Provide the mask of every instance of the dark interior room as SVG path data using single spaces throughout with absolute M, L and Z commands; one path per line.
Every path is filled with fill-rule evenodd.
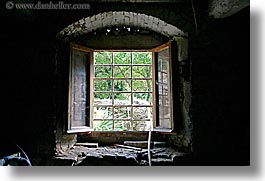
M 0 39 L 2 43 L 2 108 L 0 158 L 1 165 L 64 166 L 250 166 L 250 4 L 249 0 L 111 0 L 46 1 L 20 0 L 1 1 L 1 28 Z

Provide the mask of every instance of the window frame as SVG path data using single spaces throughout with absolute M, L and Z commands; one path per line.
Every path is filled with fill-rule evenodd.
M 153 101 L 152 108 L 153 112 L 152 119 L 153 122 L 151 130 L 157 132 L 163 132 L 167 133 L 175 130 L 174 128 L 175 124 L 174 123 L 175 111 L 173 111 L 174 107 L 174 101 L 176 101 L 176 98 L 173 99 L 173 95 L 172 76 L 173 78 L 172 71 L 172 58 L 171 41 L 154 48 L 150 49 L 142 49 L 138 50 L 134 49 L 133 50 L 129 49 L 121 49 L 117 50 L 107 49 L 102 50 L 98 49 L 92 49 L 73 43 L 70 44 L 70 60 L 69 83 L 69 87 L 68 118 L 68 122 L 67 133 L 73 133 L 92 132 L 90 131 L 97 132 L 147 132 L 145 131 L 128 131 L 130 130 L 124 131 L 94 131 L 93 127 L 93 112 L 92 108 L 94 107 L 94 91 L 90 91 L 89 95 L 89 104 L 90 108 L 89 112 L 89 124 L 79 127 L 71 127 L 71 122 L 72 122 L 71 118 L 72 98 L 71 99 L 72 91 L 72 62 L 74 61 L 72 55 L 72 51 L 75 50 L 80 51 L 85 53 L 89 53 L 89 61 L 88 61 L 90 69 L 89 77 L 89 81 L 90 85 L 88 86 L 90 90 L 94 90 L 94 52 L 152 52 L 152 97 Z M 169 48 L 169 59 L 170 91 L 170 100 L 171 100 L 170 104 L 171 124 L 171 128 L 159 128 L 156 123 L 157 123 L 157 111 L 156 106 L 157 102 L 156 91 L 156 83 L 157 77 L 155 77 L 157 72 L 156 67 L 157 62 L 156 61 L 155 54 L 164 50 Z
M 70 55 L 69 74 L 69 85 L 68 104 L 68 116 L 67 133 L 76 133 L 93 131 L 93 129 L 91 126 L 91 117 L 89 114 L 89 121 L 86 120 L 84 125 L 80 126 L 72 126 L 72 111 L 71 111 L 73 107 L 72 95 L 73 91 L 72 78 L 73 80 L 73 51 L 79 51 L 83 53 L 88 53 L 89 55 L 89 59 L 88 63 L 90 68 L 90 73 L 91 71 L 91 59 L 93 59 L 93 50 L 91 49 L 77 44 L 71 43 L 70 46 Z M 90 74 L 89 77 L 90 84 L 91 85 L 90 75 L 91 76 Z M 91 100 L 91 96 L 89 99 L 89 102 L 91 102 Z M 86 77 L 87 75 L 88 71 L 87 73 L 86 71 Z M 87 85 L 87 80 L 86 82 L 86 87 Z M 91 90 L 91 86 L 90 86 L 90 90 Z M 89 106 L 91 107 L 91 103 Z
M 167 132 L 165 133 L 172 132 L 174 129 L 174 122 L 173 105 L 174 101 L 173 100 L 173 95 L 172 76 L 173 78 L 172 71 L 172 60 L 171 41 L 168 42 L 152 49 L 153 55 L 153 71 L 154 76 L 153 87 L 154 90 L 153 91 L 154 96 L 153 103 L 153 112 L 155 113 L 153 116 L 153 131 L 162 132 Z M 170 102 L 170 116 L 171 114 L 170 120 L 171 124 L 171 128 L 167 128 L 159 127 L 158 123 L 157 123 L 159 118 L 156 117 L 159 115 L 159 111 L 157 107 L 159 98 L 157 95 L 157 91 L 158 91 L 156 82 L 158 79 L 157 75 L 158 71 L 157 65 L 158 63 L 158 59 L 157 54 L 160 52 L 167 49 L 168 49 L 169 60 L 169 71 L 168 73 L 170 77 L 169 76 L 170 86 L 170 90 L 169 96 L 171 101 Z

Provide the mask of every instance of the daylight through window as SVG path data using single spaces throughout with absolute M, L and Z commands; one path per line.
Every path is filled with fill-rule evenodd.
M 153 87 L 152 62 L 152 52 L 94 52 L 94 61 L 93 66 L 94 66 L 93 89 L 93 129 L 96 131 L 145 131 L 149 130 L 152 123 Z

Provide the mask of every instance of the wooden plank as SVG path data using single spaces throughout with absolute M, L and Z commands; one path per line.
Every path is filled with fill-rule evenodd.
M 154 147 L 158 148 L 159 147 L 165 147 L 166 146 L 166 142 L 154 142 Z
M 82 146 L 90 148 L 98 148 L 98 143 L 75 143 L 75 146 Z
M 117 144 L 114 144 L 114 146 L 121 147 L 122 148 L 131 149 L 139 151 L 143 150 L 140 148 L 129 146 Z
M 166 43 L 152 49 L 153 52 L 159 52 L 164 50 L 168 48 L 169 48 L 170 44 L 170 41 Z

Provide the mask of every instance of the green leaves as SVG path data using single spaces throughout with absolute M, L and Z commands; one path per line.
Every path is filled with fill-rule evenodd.
M 98 65 L 103 64 L 112 64 L 112 52 L 97 52 L 94 54 L 95 58 L 95 64 L 100 64 Z
M 151 65 L 152 63 L 152 53 L 150 52 L 133 52 L 133 64 L 142 64 L 149 65 L 147 64 Z
M 131 52 L 115 52 L 114 55 L 114 64 L 131 64 Z
M 139 130 L 146 130 L 148 123 L 145 121 L 149 118 L 148 111 L 152 102 L 152 52 L 95 52 L 94 67 L 94 115 L 93 126 L 95 131 L 116 131 Z

